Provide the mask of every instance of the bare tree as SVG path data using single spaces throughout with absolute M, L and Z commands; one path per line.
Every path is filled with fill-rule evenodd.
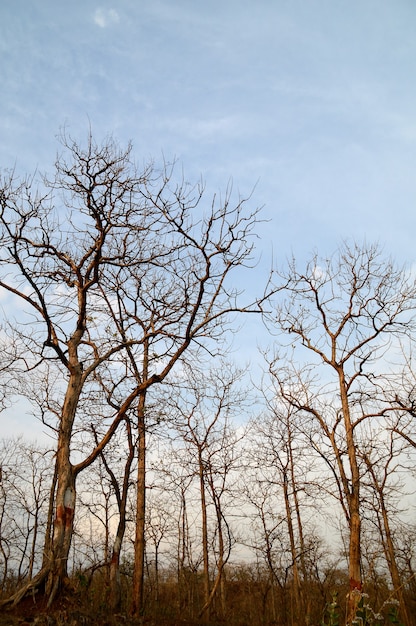
M 263 590 L 263 614 L 265 610 L 266 600 L 270 596 L 272 619 L 277 622 L 278 616 L 276 593 L 276 587 L 283 589 L 286 581 L 286 577 L 289 567 L 283 560 L 290 551 L 287 540 L 287 535 L 284 531 L 285 523 L 285 518 L 282 512 L 284 507 L 280 505 L 280 489 L 276 489 L 276 481 L 271 480 L 265 465 L 261 461 L 250 470 L 246 466 L 241 482 L 241 494 L 244 505 L 244 513 L 246 524 L 248 519 L 248 525 L 244 538 L 239 540 L 254 552 L 261 571 L 266 568 L 267 576 L 262 577 L 265 582 Z M 256 455 L 256 445 L 250 448 L 249 456 Z M 286 612 L 286 604 L 282 608 L 282 612 Z
M 102 535 L 102 548 L 99 562 L 91 564 L 91 573 L 95 572 L 93 568 L 106 567 L 106 585 L 109 589 L 108 602 L 112 610 L 116 612 L 120 609 L 121 601 L 121 590 L 120 559 L 128 518 L 128 500 L 129 490 L 132 485 L 132 467 L 134 456 L 135 444 L 131 421 L 127 415 L 107 446 L 101 451 L 99 459 L 86 471 L 82 473 L 79 490 L 79 507 L 83 508 L 83 519 L 79 521 L 79 526 L 84 527 L 88 525 L 88 517 L 95 542 Z M 94 438 L 98 446 L 99 438 L 93 425 L 91 425 Z M 91 537 L 87 537 L 83 532 L 88 549 L 88 542 L 93 542 Z M 81 545 L 78 539 L 78 552 Z M 90 523 L 93 518 L 95 523 Z
M 42 554 L 41 545 L 46 531 L 48 488 L 51 477 L 51 464 L 52 454 L 44 446 L 26 441 L 20 437 L 0 441 L 0 568 L 3 587 L 10 576 L 18 581 L 32 578 L 34 568 L 40 564 Z
M 200 371 L 194 366 L 185 368 L 176 393 L 170 391 L 167 406 L 171 407 L 170 415 L 176 429 L 186 445 L 187 464 L 191 467 L 198 482 L 201 526 L 201 539 L 203 555 L 204 593 L 203 605 L 200 611 L 200 617 L 209 618 L 210 608 L 216 595 L 220 590 L 221 612 L 225 613 L 225 598 L 222 585 L 224 578 L 224 568 L 230 557 L 233 540 L 229 523 L 226 516 L 226 506 L 225 501 L 229 492 L 231 476 L 237 462 L 236 454 L 237 434 L 231 423 L 231 415 L 242 412 L 248 405 L 247 391 L 237 388 L 245 371 L 225 362 L 209 370 Z M 209 507 L 213 506 L 215 535 L 217 540 L 215 579 L 211 582 L 210 545 L 209 531 L 210 523 Z
M 124 459 L 122 480 L 117 480 L 115 473 L 111 468 L 103 452 L 102 453 L 103 462 L 110 477 L 111 483 L 116 496 L 118 512 L 119 517 L 112 549 L 110 569 L 110 605 L 113 610 L 119 610 L 121 603 L 120 556 L 127 523 L 127 514 L 128 496 L 131 478 L 131 470 L 134 457 L 134 444 L 130 419 L 126 419 L 125 423 L 128 451 Z
M 228 333 L 232 328 L 232 313 L 259 312 L 259 307 L 255 302 L 247 306 L 239 305 L 239 290 L 231 284 L 229 274 L 235 269 L 246 265 L 251 260 L 252 248 L 249 237 L 256 220 L 257 211 L 245 214 L 244 209 L 245 202 L 241 199 L 232 209 L 229 191 L 221 204 L 215 198 L 207 213 L 201 213 L 199 221 L 194 217 L 203 197 L 203 188 L 190 189 L 186 186 L 170 186 L 170 179 L 165 175 L 163 187 L 156 192 L 145 186 L 145 201 L 160 212 L 159 228 L 166 226 L 165 240 L 159 232 L 156 245 L 162 246 L 159 260 L 153 262 L 151 267 L 141 267 L 132 272 L 129 267 L 116 267 L 106 293 L 118 293 L 113 301 L 107 294 L 107 304 L 120 337 L 128 344 L 126 364 L 130 380 L 135 381 L 138 399 L 136 415 L 138 433 L 137 454 L 135 563 L 134 568 L 132 614 L 143 613 L 143 585 L 145 549 L 146 437 L 148 427 L 159 417 L 148 411 L 149 402 L 155 402 L 151 393 L 153 385 L 166 381 L 176 365 L 182 363 L 186 352 L 188 360 L 197 363 L 207 354 L 211 356 L 219 355 L 224 348 Z
M 402 501 L 405 495 L 405 490 L 401 478 L 403 459 L 401 455 L 402 449 L 397 445 L 395 433 L 392 431 L 385 433 L 382 441 L 376 441 L 374 436 L 370 436 L 360 452 L 367 468 L 369 481 L 369 504 L 373 512 L 383 551 L 393 586 L 393 592 L 400 604 L 400 614 L 405 626 L 410 624 L 404 593 L 404 582 L 400 573 L 396 556 L 396 551 L 392 521 L 394 510 L 393 500 Z
M 186 449 L 177 445 L 174 433 L 168 432 L 163 445 L 158 452 L 151 465 L 151 470 L 156 488 L 164 494 L 164 498 L 168 497 L 174 510 L 171 516 L 175 523 L 176 537 L 173 547 L 174 556 L 173 560 L 176 564 L 179 605 L 181 615 L 187 609 L 193 618 L 199 611 L 196 600 L 197 592 L 197 573 L 203 560 L 200 547 L 201 541 L 192 530 L 196 526 L 197 508 L 193 488 L 194 474 L 194 468 L 189 465 L 189 458 Z
M 166 493 L 164 489 L 159 489 L 156 484 L 151 486 L 150 497 L 146 509 L 146 530 L 147 548 L 146 553 L 147 567 L 149 574 L 148 578 L 154 582 L 154 599 L 157 604 L 159 602 L 160 582 L 160 571 L 162 552 L 162 548 L 166 549 L 167 544 L 172 537 L 172 531 L 176 528 L 175 519 L 171 501 L 166 498 Z M 152 553 L 149 548 L 149 544 L 153 548 Z
M 390 350 L 395 357 L 393 341 L 403 334 L 410 334 L 413 328 L 411 315 L 416 303 L 415 281 L 382 256 L 378 246 L 345 245 L 331 258 L 321 260 L 316 254 L 308 263 L 304 271 L 298 269 L 293 259 L 285 271 L 276 271 L 272 278 L 276 285 L 276 299 L 273 310 L 267 317 L 274 330 L 280 333 L 281 342 L 289 348 L 274 357 L 272 369 L 282 398 L 292 405 L 293 409 L 313 421 L 328 442 L 334 456 L 334 470 L 349 529 L 349 567 L 350 589 L 347 621 L 352 622 L 362 590 L 360 544 L 361 522 L 361 474 L 358 453 L 361 426 L 369 418 L 386 413 L 391 405 L 386 403 L 383 394 L 383 376 L 392 373 L 387 362 Z
M 173 182 L 173 169 L 166 165 L 159 171 L 151 164 L 139 174 L 131 158 L 131 145 L 122 151 L 111 138 L 98 146 L 90 136 L 85 148 L 63 136 L 64 154 L 57 158 L 54 177 L 36 186 L 33 178 L 18 182 L 10 173 L 0 183 L 0 225 L 2 238 L 0 286 L 22 302 L 24 309 L 13 325 L 28 371 L 53 365 L 57 370 L 56 401 L 44 409 L 54 415 L 57 440 L 56 463 L 55 519 L 52 540 L 45 545 L 44 567 L 28 586 L 11 598 L 15 603 L 31 588 L 45 582 L 50 605 L 66 576 L 66 566 L 73 530 L 76 495 L 76 476 L 97 458 L 129 410 L 136 410 L 138 433 L 138 466 L 135 563 L 132 612 L 143 612 L 144 521 L 145 515 L 146 397 L 150 387 L 163 381 L 185 352 L 193 346 L 210 348 L 224 336 L 233 312 L 259 310 L 256 305 L 241 306 L 238 300 L 239 292 L 228 278 L 234 269 L 250 264 L 253 246 L 250 238 L 257 219 L 257 211 L 246 210 L 246 201 L 240 198 L 232 206 L 230 189 L 222 200 L 215 198 L 205 212 L 201 208 L 204 186 L 190 187 L 186 182 Z M 102 436 L 98 444 L 91 439 L 91 452 L 77 463 L 70 458 L 76 420 L 87 417 L 97 421 L 96 432 Z
M 122 226 L 132 209 L 140 180 L 131 170 L 130 149 L 120 151 L 111 140 L 100 148 L 90 138 L 85 151 L 74 142 L 63 141 L 69 152 L 69 162 L 63 156 L 57 159 L 54 180 L 44 179 L 43 190 L 35 189 L 33 179 L 19 183 L 11 177 L 1 182 L 0 201 L 3 244 L 0 262 L 2 269 L 0 285 L 11 294 L 18 297 L 26 307 L 25 315 L 14 324 L 28 368 L 41 367 L 45 360 L 54 361 L 61 372 L 61 387 L 65 385 L 59 405 L 57 429 L 55 516 L 53 539 L 48 545 L 44 567 L 32 583 L 38 585 L 46 578 L 46 589 L 51 604 L 66 574 L 66 564 L 72 535 L 76 494 L 75 483 L 76 475 L 87 463 L 78 466 L 71 464 L 70 451 L 74 423 L 80 403 L 88 397 L 88 386 L 96 369 L 112 355 L 124 348 L 124 343 L 109 333 L 102 333 L 106 320 L 99 288 L 105 268 L 127 260 L 122 257 L 128 255 L 129 231 L 122 233 Z M 18 601 L 25 592 L 24 588 L 13 600 Z
M 302 594 L 302 586 L 305 591 L 308 583 L 307 552 L 310 548 L 305 538 L 304 519 L 304 512 L 311 504 L 305 498 L 312 489 L 308 482 L 317 466 L 316 459 L 310 452 L 307 439 L 301 429 L 298 417 L 291 406 L 284 403 L 274 392 L 273 377 L 270 390 L 266 391 L 265 384 L 263 386 L 267 411 L 251 422 L 248 438 L 251 444 L 247 452 L 255 474 L 254 483 L 251 489 L 255 491 L 257 485 L 264 483 L 266 491 L 268 485 L 279 493 L 287 531 L 291 561 L 288 566 L 292 574 L 293 616 L 298 624 L 308 623 L 309 615 L 306 599 Z M 317 501 L 315 511 L 320 510 Z M 254 494 L 250 497 L 253 501 Z

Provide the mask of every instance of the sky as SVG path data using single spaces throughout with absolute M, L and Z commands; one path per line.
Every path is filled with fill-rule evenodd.
M 208 193 L 224 190 L 231 178 L 236 192 L 245 195 L 254 190 L 250 203 L 263 208 L 264 223 L 259 226 L 259 249 L 263 258 L 249 279 L 256 284 L 263 281 L 272 261 L 280 265 L 292 253 L 302 264 L 314 251 L 327 256 L 345 239 L 380 243 L 399 263 L 415 264 L 416 208 L 416 4 L 415 0 L 212 0 L 119 0 L 105 3 L 93 0 L 1 0 L 0 11 L 0 170 L 14 167 L 18 173 L 51 170 L 59 147 L 57 137 L 64 126 L 69 134 L 83 143 L 90 128 L 98 140 L 111 133 L 122 145 L 132 140 L 137 161 L 177 159 L 189 180 L 205 179 Z

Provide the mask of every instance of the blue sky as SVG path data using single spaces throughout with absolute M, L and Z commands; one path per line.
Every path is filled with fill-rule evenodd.
M 177 157 L 191 181 L 202 175 L 210 192 L 224 189 L 231 176 L 235 189 L 246 195 L 256 184 L 252 204 L 264 205 L 264 217 L 272 220 L 260 228 L 263 261 L 252 275 L 253 282 L 262 281 L 273 249 L 274 261 L 280 264 L 292 251 L 302 263 L 314 249 L 326 256 L 345 238 L 380 242 L 400 263 L 414 264 L 416 177 L 416 6 L 415 0 L 149 0 L 119 0 L 108 3 L 89 0 L 2 0 L 0 7 L 0 169 L 15 166 L 18 172 L 51 169 L 58 147 L 56 136 L 62 126 L 82 142 L 90 125 L 97 139 L 111 132 L 122 143 L 132 139 L 137 160 Z
M 0 8 L 0 120 L 0 168 L 17 164 L 18 171 L 51 168 L 57 148 L 56 135 L 64 124 L 75 137 L 84 138 L 90 122 L 96 137 L 111 133 L 122 142 L 133 139 L 137 160 L 177 156 L 191 180 L 202 174 L 211 190 L 223 188 L 232 176 L 235 188 L 245 193 L 257 183 L 253 202 L 265 206 L 265 215 L 273 221 L 262 232 L 264 250 L 273 245 L 275 259 L 280 260 L 292 251 L 301 259 L 315 249 L 326 255 L 345 237 L 377 239 L 400 261 L 413 263 L 416 184 L 416 7 L 414 0 L 248 0 L 119 0 L 115 2 L 36 0 L 2 0 Z

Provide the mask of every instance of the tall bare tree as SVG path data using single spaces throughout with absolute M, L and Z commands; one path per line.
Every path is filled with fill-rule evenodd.
M 85 149 L 63 138 L 69 157 L 61 156 L 56 162 L 54 179 L 44 178 L 42 188 L 36 187 L 33 179 L 18 182 L 11 176 L 2 181 L 0 193 L 0 222 L 2 241 L 0 286 L 21 301 L 25 312 L 15 324 L 14 330 L 20 341 L 22 353 L 26 353 L 27 368 L 42 367 L 43 361 L 54 361 L 59 369 L 61 391 L 58 403 L 56 466 L 57 477 L 53 539 L 49 544 L 44 567 L 31 584 L 39 584 L 46 578 L 46 589 L 51 603 L 66 575 L 66 564 L 72 536 L 76 494 L 75 479 L 80 468 L 71 462 L 70 454 L 73 428 L 80 402 L 86 401 L 94 372 L 112 355 L 125 348 L 123 342 L 112 334 L 102 332 L 106 322 L 105 311 L 101 305 L 100 284 L 106 267 L 125 261 L 122 256 L 131 253 L 131 237 L 123 226 L 133 207 L 140 179 L 131 169 L 130 148 L 120 151 L 111 140 L 99 148 L 90 137 Z M 14 600 L 20 600 L 24 588 Z M 142 222 L 154 219 L 147 216 Z
M 204 187 L 200 184 L 193 187 L 182 181 L 174 182 L 172 168 L 165 164 L 160 171 L 152 164 L 139 173 L 131 157 L 131 145 L 122 150 L 111 138 L 98 145 L 90 135 L 85 148 L 63 135 L 63 154 L 56 159 L 54 178 L 45 177 L 37 186 L 33 177 L 18 182 L 12 173 L 4 176 L 0 185 L 0 226 L 3 245 L 0 254 L 0 287 L 19 299 L 23 309 L 12 325 L 28 370 L 56 367 L 56 400 L 44 409 L 55 415 L 57 480 L 54 496 L 55 519 L 52 539 L 46 546 L 44 566 L 30 584 L 33 588 L 45 582 L 50 605 L 65 579 L 75 511 L 77 475 L 97 458 L 129 410 L 135 407 L 138 429 L 137 525 L 133 604 L 133 614 L 143 610 L 143 560 L 145 505 L 146 397 L 149 389 L 166 378 L 174 366 L 192 346 L 209 349 L 230 329 L 232 312 L 257 310 L 257 305 L 240 305 L 239 292 L 229 279 L 232 271 L 251 262 L 253 229 L 257 220 L 257 210 L 246 210 L 246 200 L 239 198 L 232 204 L 230 189 L 222 200 L 215 198 L 203 209 Z M 70 456 L 76 420 L 86 416 L 99 422 L 95 431 L 102 436 L 98 444 L 91 439 L 91 452 L 76 464 Z M 28 591 L 29 585 L 12 598 L 16 602 Z M 101 404 L 102 412 L 91 409 Z
M 361 522 L 361 473 L 358 452 L 361 425 L 375 415 L 381 416 L 390 409 L 382 393 L 384 377 L 392 371 L 388 364 L 389 350 L 392 362 L 396 356 L 393 342 L 402 334 L 411 334 L 413 327 L 412 315 L 416 304 L 416 288 L 414 279 L 388 259 L 384 259 L 378 246 L 344 244 L 331 258 L 321 259 L 315 254 L 302 272 L 293 259 L 285 270 L 274 272 L 272 280 L 277 288 L 273 311 L 267 317 L 275 332 L 279 331 L 281 343 L 288 349 L 281 348 L 272 361 L 272 368 L 282 398 L 293 406 L 295 411 L 312 420 L 328 443 L 334 457 L 334 470 L 349 529 L 349 568 L 350 588 L 347 621 L 353 620 L 362 589 L 360 544 Z
M 229 192 L 220 204 L 215 197 L 208 209 L 195 216 L 203 197 L 203 187 L 191 188 L 183 183 L 179 187 L 171 183 L 166 173 L 161 189 L 153 190 L 154 180 L 144 186 L 144 201 L 160 213 L 159 232 L 155 242 L 156 249 L 160 249 L 158 260 L 154 260 L 150 267 L 135 268 L 132 273 L 130 267 L 116 267 L 106 292 L 108 310 L 112 311 L 114 326 L 127 345 L 126 349 L 129 380 L 134 381 L 138 392 L 136 415 L 138 434 L 137 455 L 135 564 L 134 568 L 132 614 L 143 613 L 143 585 L 145 546 L 146 442 L 147 429 L 155 419 L 148 406 L 155 401 L 152 395 L 152 386 L 167 380 L 174 367 L 186 359 L 198 363 L 207 354 L 217 357 L 224 349 L 228 333 L 232 328 L 232 312 L 260 312 L 255 302 L 246 306 L 239 305 L 239 291 L 230 281 L 230 272 L 250 262 L 252 252 L 251 233 L 257 217 L 257 211 L 245 214 L 244 201 L 240 200 L 232 208 Z M 161 229 L 163 224 L 166 230 L 163 238 Z M 118 297 L 111 299 L 111 293 L 116 293 Z

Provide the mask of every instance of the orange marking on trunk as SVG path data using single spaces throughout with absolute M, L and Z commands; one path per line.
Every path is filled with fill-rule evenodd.
M 56 521 L 61 523 L 64 524 L 65 522 L 65 507 L 61 506 L 63 505 L 59 505 L 57 506 L 56 515 Z
M 352 579 L 350 579 L 350 588 L 351 590 L 355 590 L 362 591 L 362 583 L 363 582 Z
M 65 510 L 65 527 L 68 528 L 70 527 L 73 519 L 74 513 L 74 509 L 71 507 L 67 507 L 66 505 Z
M 65 506 L 59 505 L 58 504 L 56 512 L 56 522 L 68 528 L 71 526 L 74 515 L 74 508 Z

